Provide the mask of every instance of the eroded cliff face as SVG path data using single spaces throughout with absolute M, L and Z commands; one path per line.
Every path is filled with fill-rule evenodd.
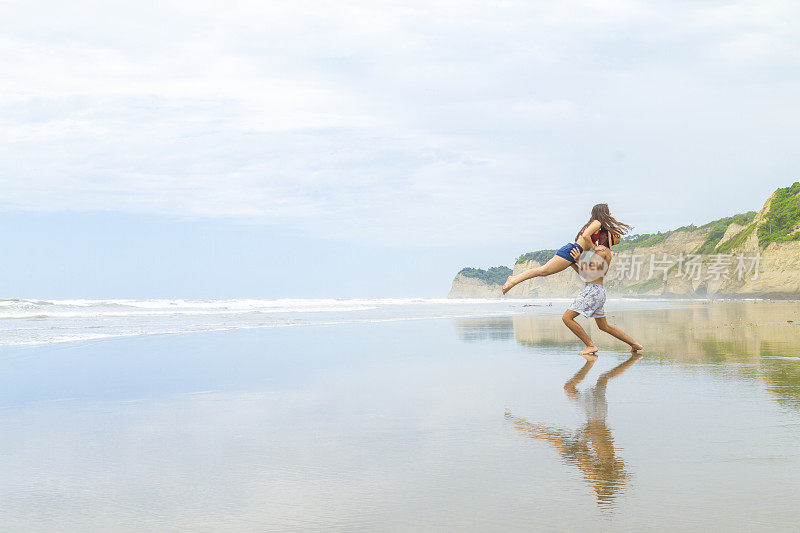
M 468 277 L 458 273 L 453 282 L 448 298 L 498 298 L 502 296 L 501 285 L 488 283 L 480 279 Z
M 672 232 L 665 238 L 656 239 L 654 244 L 641 243 L 612 248 L 613 259 L 604 283 L 611 297 L 665 297 L 800 298 L 800 241 L 771 242 L 765 246 L 759 245 L 759 227 L 773 223 L 767 218 L 778 190 L 768 199 L 760 211 L 742 224 L 732 221 L 726 227 L 712 224 L 698 228 L 692 227 Z M 547 298 L 570 297 L 578 294 L 584 282 L 571 268 L 555 275 L 529 280 L 514 287 L 506 297 L 527 298 Z M 448 297 L 500 297 L 500 284 L 489 284 L 477 279 L 461 279 L 457 275 Z M 537 260 L 514 264 L 514 275 L 541 265 Z M 787 232 L 800 231 L 800 223 Z M 796 200 L 800 206 L 800 195 Z

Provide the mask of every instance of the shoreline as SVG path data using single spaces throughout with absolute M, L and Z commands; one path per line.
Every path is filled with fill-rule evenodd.
M 510 298 L 506 299 L 451 299 L 447 301 L 418 299 L 407 307 L 392 305 L 377 305 L 360 308 L 344 307 L 339 312 L 302 312 L 272 315 L 256 313 L 227 315 L 189 314 L 165 315 L 111 315 L 112 323 L 108 326 L 109 316 L 100 314 L 96 316 L 84 316 L 77 319 L 40 316 L 28 319 L 5 320 L 4 343 L 0 345 L 0 350 L 12 348 L 35 349 L 47 346 L 67 346 L 111 341 L 120 339 L 177 336 L 189 334 L 281 329 L 298 327 L 393 323 L 437 320 L 457 320 L 547 316 L 560 315 L 573 298 L 534 299 L 530 298 Z M 616 313 L 643 310 L 660 311 L 683 308 L 700 308 L 721 304 L 788 304 L 796 300 L 741 298 L 730 299 L 641 297 L 637 298 L 616 297 L 607 299 L 607 311 Z

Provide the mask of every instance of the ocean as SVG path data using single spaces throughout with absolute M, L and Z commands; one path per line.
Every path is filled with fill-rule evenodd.
M 0 346 L 46 344 L 143 335 L 159 335 L 194 332 L 315 325 L 413 320 L 464 318 L 478 316 L 508 316 L 564 309 L 570 300 L 388 298 L 384 299 L 247 299 L 201 300 L 164 299 L 130 300 L 117 299 L 101 300 L 77 299 L 65 300 L 38 300 L 12 299 L 0 300 Z M 650 300 L 620 300 L 619 304 L 629 308 L 659 305 Z

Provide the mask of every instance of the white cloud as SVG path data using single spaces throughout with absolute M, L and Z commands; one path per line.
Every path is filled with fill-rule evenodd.
M 780 153 L 787 170 L 800 161 L 788 154 L 789 139 L 797 137 L 796 79 L 787 79 L 787 62 L 797 67 L 800 32 L 790 22 L 798 10 L 792 2 L 706 2 L 699 4 L 574 0 L 562 2 L 311 2 L 172 2 L 63 4 L 5 3 L 0 30 L 0 207 L 16 210 L 107 210 L 283 222 L 317 235 L 375 242 L 435 243 L 520 241 L 519 228 L 535 227 L 536 235 L 561 231 L 600 196 L 637 215 L 643 188 L 676 184 L 663 201 L 682 200 L 681 186 L 702 187 L 692 169 L 708 170 L 707 154 L 725 153 L 714 174 L 750 183 L 760 161 Z M 756 99 L 746 77 L 754 62 L 760 62 L 759 83 L 776 89 Z M 756 129 L 771 141 L 751 146 L 750 153 L 730 149 Z M 772 130 L 765 109 L 786 108 L 786 120 Z

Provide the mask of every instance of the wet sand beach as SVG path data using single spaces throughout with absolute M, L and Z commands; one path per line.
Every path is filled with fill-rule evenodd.
M 797 302 L 713 302 L 609 303 L 608 319 L 647 347 L 641 356 L 632 356 L 625 345 L 581 321 L 600 348 L 598 360 L 589 364 L 575 354 L 583 346 L 560 322 L 561 305 L 514 308 L 514 313 L 437 318 L 420 313 L 413 320 L 345 321 L 324 324 L 142 336 L 0 348 L 0 456 L 0 520 L 8 530 L 154 531 L 207 530 L 329 531 L 511 530 L 700 531 L 748 530 L 795 531 L 800 479 L 800 309 Z

